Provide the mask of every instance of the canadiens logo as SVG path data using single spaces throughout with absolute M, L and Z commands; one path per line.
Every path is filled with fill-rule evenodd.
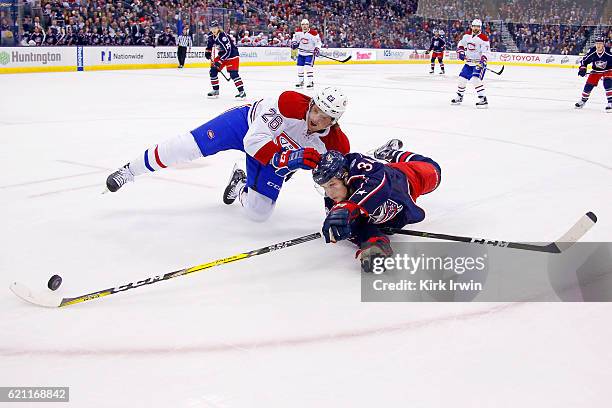
M 215 134 L 213 130 L 209 129 L 207 132 L 208 138 L 212 140 L 215 136 Z
M 372 214 L 370 214 L 370 220 L 375 224 L 381 224 L 394 218 L 397 214 L 403 210 L 403 206 L 388 198 L 383 204 L 376 208 Z
M 283 131 L 276 139 L 276 144 L 280 146 L 284 149 L 297 149 L 301 146 L 292 139 L 284 132 Z
M 476 44 L 471 42 L 468 42 L 467 44 L 467 48 L 469 51 L 473 51 L 476 50 Z

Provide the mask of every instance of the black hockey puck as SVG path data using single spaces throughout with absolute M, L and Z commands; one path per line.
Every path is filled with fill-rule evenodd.
M 62 280 L 61 276 L 57 275 L 54 275 L 49 279 L 48 284 L 48 288 L 53 291 L 57 290 L 61 285 L 62 281 Z

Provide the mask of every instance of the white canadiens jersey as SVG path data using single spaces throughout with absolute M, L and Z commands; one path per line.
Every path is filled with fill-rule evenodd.
M 470 33 L 465 33 L 458 45 L 458 50 L 464 49 L 466 56 L 465 63 L 471 66 L 475 65 L 484 57 L 485 62 L 489 59 L 491 53 L 489 39 L 485 34 L 481 33 L 474 35 Z
M 349 143 L 347 138 L 337 125 L 333 126 L 322 131 L 309 134 L 305 118 L 310 105 L 310 98 L 305 95 L 291 91 L 285 91 L 277 98 L 265 98 L 254 103 L 249 110 L 248 119 L 249 128 L 243 140 L 245 152 L 262 163 L 267 164 L 275 153 L 287 149 L 297 149 L 301 147 L 311 147 L 322 153 L 332 149 L 347 154 L 349 150 Z
M 321 48 L 322 43 L 317 31 L 311 29 L 307 32 L 304 32 L 301 30 L 295 32 L 293 36 L 292 41 L 298 43 L 298 54 L 305 56 L 313 55 L 314 49 L 317 48 Z

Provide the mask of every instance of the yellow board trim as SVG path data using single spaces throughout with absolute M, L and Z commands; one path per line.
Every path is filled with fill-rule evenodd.
M 129 64 L 107 65 L 99 65 L 87 66 L 82 69 L 85 71 L 120 70 L 149 69 L 160 69 L 177 68 L 177 63 L 167 63 L 163 64 Z M 52 66 L 48 67 L 28 67 L 6 68 L 0 68 L 0 74 L 28 73 L 45 72 L 70 72 L 77 71 L 76 66 Z M 344 64 L 356 65 L 379 64 L 419 64 L 423 65 L 430 64 L 429 60 L 425 59 L 423 60 L 385 60 L 363 61 L 349 61 Z M 488 65 L 496 65 L 534 67 L 569 68 L 577 69 L 579 65 L 551 64 L 535 64 L 519 62 L 511 62 L 491 61 Z M 292 61 L 272 62 L 254 62 L 241 62 L 240 66 L 292 66 L 296 64 Z M 210 68 L 210 63 L 190 63 L 185 65 L 185 68 Z M 343 63 L 332 61 L 319 60 L 316 65 L 338 65 Z M 463 61 L 453 60 L 446 60 L 445 64 L 463 64 Z

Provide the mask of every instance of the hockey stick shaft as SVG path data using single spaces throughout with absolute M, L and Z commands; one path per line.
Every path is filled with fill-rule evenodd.
M 386 231 L 392 234 L 397 234 L 452 241 L 470 243 L 522 250 L 551 253 L 559 253 L 568 248 L 579 239 L 597 222 L 597 218 L 594 213 L 588 212 L 561 237 L 557 241 L 544 245 L 540 245 L 505 241 L 484 239 L 463 236 L 435 233 L 421 231 L 397 229 L 389 229 Z
M 321 57 L 329 59 L 337 62 L 344 63 L 348 62 L 352 57 L 353 56 L 348 56 L 348 57 L 342 60 L 327 56 L 328 55 L 320 54 L 319 57 Z
M 321 237 L 321 233 L 315 233 L 284 241 L 247 252 L 241 253 L 202 264 L 167 273 L 161 276 L 157 276 L 107 289 L 98 291 L 76 297 L 58 299 L 56 304 L 51 304 L 52 301 L 36 302 L 36 296 L 31 296 L 31 292 L 19 284 L 14 283 L 12 288 L 18 287 L 18 289 L 12 291 L 24 300 L 41 306 L 54 307 L 63 307 L 118 293 L 185 275 L 198 272 L 217 266 L 230 263 L 282 249 L 315 240 Z M 29 296 L 21 296 L 20 293 L 25 293 Z
M 218 71 L 225 80 L 229 82 L 230 80 L 230 78 L 226 76 L 224 72 L 221 70 Z

